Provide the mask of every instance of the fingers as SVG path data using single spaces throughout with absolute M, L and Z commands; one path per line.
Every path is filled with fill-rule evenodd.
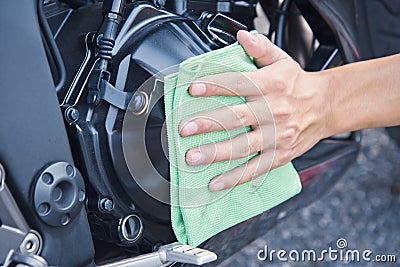
M 237 39 L 244 49 L 248 55 L 253 57 L 255 62 L 258 67 L 263 67 L 274 63 L 279 60 L 287 57 L 288 55 L 282 50 L 269 41 L 268 38 L 260 34 L 255 34 L 242 30 L 237 33 Z
M 235 186 L 249 181 L 258 177 L 263 174 L 267 173 L 271 168 L 272 163 L 274 156 L 273 148 L 270 151 L 261 153 L 261 154 L 253 158 L 249 161 L 242 165 L 236 168 L 231 171 L 225 173 L 212 179 L 209 185 L 209 189 L 212 191 L 217 191 L 231 188 Z
M 186 160 L 188 164 L 192 165 L 196 165 L 209 164 L 213 162 L 216 162 L 241 158 L 248 156 L 252 154 L 261 150 L 262 141 L 261 132 L 259 131 L 253 131 L 246 134 L 242 134 L 231 139 L 216 143 L 212 143 L 191 149 L 186 154 Z
M 189 88 L 190 94 L 194 96 L 205 96 L 222 95 L 233 96 L 237 95 L 242 96 L 255 96 L 261 94 L 271 86 L 265 76 L 266 72 L 270 78 L 272 74 L 265 70 L 263 71 L 260 70 L 248 72 L 228 72 L 220 74 L 206 76 L 193 81 Z M 248 55 L 252 56 L 256 64 L 260 67 L 266 67 L 283 59 L 290 58 L 284 51 L 277 47 L 264 36 L 260 34 L 255 34 L 240 30 L 237 35 L 238 42 L 242 45 Z
M 261 94 L 261 91 L 257 84 L 262 81 L 257 81 L 261 78 L 254 72 L 229 72 L 218 74 L 206 76 L 198 79 L 190 84 L 189 91 L 192 96 L 211 96 L 215 95 L 240 96 L 252 96 Z
M 237 95 L 244 96 L 251 96 L 260 95 L 265 88 L 264 84 L 266 79 L 264 73 L 257 70 L 258 71 L 244 72 L 228 72 L 199 78 L 190 85 L 189 90 L 190 94 L 194 96 L 205 96 L 222 95 L 233 96 Z M 263 67 L 268 66 L 280 60 L 288 58 L 290 57 L 282 50 L 269 41 L 266 37 L 260 34 L 255 34 L 240 30 L 237 35 L 238 42 L 242 45 L 247 54 L 253 57 L 255 62 L 260 68 Z
M 282 73 L 288 71 L 286 66 L 282 65 L 289 56 L 262 35 L 239 31 L 236 37 L 248 55 L 253 57 L 255 62 L 261 69 L 249 72 L 230 72 L 203 77 L 193 81 L 189 88 L 189 93 L 194 96 L 213 96 L 217 95 L 236 96 L 245 96 L 247 102 L 243 104 L 221 108 L 216 110 L 204 112 L 181 122 L 180 129 L 181 136 L 187 136 L 221 130 L 229 130 L 252 125 L 253 131 L 243 134 L 222 142 L 204 145 L 189 150 L 186 154 L 186 160 L 188 164 L 193 165 L 209 164 L 213 162 L 244 158 L 257 152 L 262 152 L 249 161 L 233 170 L 214 178 L 209 185 L 211 192 L 230 188 L 234 186 L 251 180 L 279 165 L 273 166 L 275 147 L 275 133 L 273 117 L 266 98 L 277 92 L 283 96 L 287 88 L 287 79 Z
M 266 126 L 252 131 L 221 142 L 206 144 L 189 150 L 186 154 L 186 160 L 189 165 L 198 165 L 209 164 L 215 162 L 225 161 L 247 157 L 255 153 L 266 149 L 270 150 L 274 150 L 274 130 L 272 126 L 268 127 Z
M 195 117 L 183 120 L 180 124 L 180 134 L 183 136 L 189 136 L 202 133 L 215 131 L 236 129 L 248 126 L 253 126 L 269 124 L 273 124 L 273 119 L 267 102 L 261 99 L 262 100 L 258 100 L 237 105 L 223 107 L 217 109 L 196 114 Z

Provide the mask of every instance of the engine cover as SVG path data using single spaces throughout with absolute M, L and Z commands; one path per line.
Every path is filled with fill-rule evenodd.
M 204 53 L 221 46 L 191 20 L 143 3 L 129 5 L 126 18 L 120 28 L 112 53 L 113 57 L 108 66 L 110 81 L 118 90 L 129 92 L 142 91 L 149 97 L 149 106 L 143 114 L 136 115 L 116 107 L 104 101 L 96 106 L 90 106 L 87 102 L 87 81 L 96 63 L 96 46 L 97 30 L 102 27 L 97 18 L 101 17 L 101 7 L 97 5 L 75 11 L 58 36 L 57 40 L 63 55 L 74 55 L 65 60 L 67 66 L 69 86 L 59 92 L 59 98 L 66 117 L 67 127 L 77 164 L 88 184 L 88 197 L 89 219 L 94 237 L 128 247 L 140 247 L 140 252 L 151 250 L 154 244 L 164 244 L 176 241 L 170 224 L 169 187 L 169 163 L 162 143 L 166 140 L 164 131 L 163 78 L 166 74 L 174 72 L 176 66 L 187 58 Z M 128 232 L 136 238 L 127 238 Z M 131 223 L 126 224 L 128 217 Z

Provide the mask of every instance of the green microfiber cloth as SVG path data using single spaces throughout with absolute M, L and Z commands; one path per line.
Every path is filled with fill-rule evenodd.
M 250 182 L 239 185 L 232 189 L 215 192 L 211 192 L 208 187 L 210 180 L 216 176 L 246 163 L 253 155 L 247 158 L 214 163 L 200 166 L 189 166 L 185 160 L 185 155 L 188 150 L 203 144 L 221 141 L 249 131 L 250 127 L 226 131 L 220 131 L 185 137 L 179 135 L 179 123 L 182 119 L 203 111 L 216 109 L 223 106 L 241 104 L 246 100 L 242 97 L 234 96 L 192 97 L 187 90 L 191 82 L 199 77 L 226 72 L 241 72 L 252 71 L 257 69 L 252 60 L 238 43 L 226 47 L 191 58 L 180 64 L 179 72 L 166 76 L 164 80 L 165 106 L 170 168 L 171 196 L 171 217 L 173 229 L 179 242 L 196 246 L 216 234 L 226 229 L 274 207 L 301 192 L 301 184 L 297 173 L 292 164 L 290 163 L 269 172 Z

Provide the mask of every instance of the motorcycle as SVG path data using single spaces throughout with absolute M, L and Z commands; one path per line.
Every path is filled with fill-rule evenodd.
M 127 266 L 187 266 L 192 264 L 214 266 L 233 254 L 294 212 L 319 198 L 331 188 L 354 161 L 359 150 L 361 137 L 360 132 L 349 132 L 322 140 L 308 152 L 293 161 L 303 185 L 302 193 L 275 208 L 228 229 L 207 240 L 196 249 L 176 243 L 170 220 L 170 206 L 146 193 L 145 186 L 162 196 L 168 196 L 169 163 L 162 149 L 165 138 L 162 90 L 165 71 L 187 59 L 234 43 L 237 30 L 254 30 L 254 20 L 262 11 L 270 24 L 267 36 L 291 55 L 308 71 L 318 71 L 374 56 L 367 54 L 361 33 L 365 33 L 354 19 L 358 6 L 355 1 L 285 0 L 242 1 L 230 0 L 156 0 L 152 1 L 92 0 L 16 0 L 0 2 L 1 59 L 0 64 L 0 141 L 0 262 L 5 266 Z M 150 162 L 153 168 L 142 168 Z M 156 180 L 154 168 L 161 178 Z

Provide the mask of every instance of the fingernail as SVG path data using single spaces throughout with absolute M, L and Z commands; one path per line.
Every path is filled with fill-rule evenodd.
M 256 33 L 252 33 L 247 31 L 242 31 L 247 35 L 250 40 L 250 41 L 255 42 L 257 42 L 257 38 Z
M 194 122 L 190 122 L 186 124 L 181 130 L 181 134 L 186 136 L 195 134 L 198 130 L 198 127 L 196 123 Z
M 255 33 L 249 33 L 249 37 L 251 41 L 255 43 L 256 41 L 257 43 L 257 37 Z
M 190 153 L 189 159 L 189 163 L 192 165 L 199 165 L 203 162 L 202 153 L 199 151 L 197 151 L 195 152 L 191 154 Z
M 191 85 L 191 94 L 195 96 L 197 96 L 204 95 L 206 91 L 206 87 L 205 84 L 199 83 L 195 83 Z
M 217 191 L 223 190 L 225 188 L 225 184 L 221 182 L 216 182 L 214 183 L 210 183 L 210 190 L 214 192 Z

